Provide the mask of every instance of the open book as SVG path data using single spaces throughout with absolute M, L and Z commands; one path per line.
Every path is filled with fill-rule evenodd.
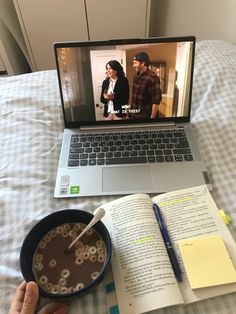
M 190 286 L 181 257 L 178 245 L 179 240 L 206 235 L 220 235 L 224 242 L 234 265 L 236 265 L 236 244 L 219 214 L 215 203 L 205 185 L 162 194 L 151 198 L 145 194 L 137 194 L 123 197 L 104 205 L 106 214 L 103 220 L 111 235 L 113 245 L 112 268 L 120 314 L 134 314 L 143 313 L 160 308 L 180 304 L 185 304 L 228 293 L 236 291 L 236 284 L 232 283 L 193 290 Z M 153 202 L 160 207 L 182 271 L 183 283 L 178 283 L 173 272 L 170 262 L 153 209 Z

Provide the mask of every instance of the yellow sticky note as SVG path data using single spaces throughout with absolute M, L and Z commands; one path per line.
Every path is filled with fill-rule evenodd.
M 225 246 L 224 242 L 220 236 L 216 235 L 207 236 L 182 240 L 178 242 L 179 247 L 184 265 L 186 270 L 189 281 L 192 289 L 207 287 L 218 285 L 226 284 L 236 282 L 236 271 Z

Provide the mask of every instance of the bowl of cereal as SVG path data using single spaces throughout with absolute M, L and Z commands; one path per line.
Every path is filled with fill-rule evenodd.
M 100 220 L 82 236 L 74 245 L 69 254 L 64 254 L 67 248 L 89 223 L 95 215 L 85 211 L 71 209 L 67 209 L 52 213 L 40 220 L 30 231 L 23 242 L 20 254 L 20 264 L 22 275 L 26 281 L 36 281 L 39 286 L 40 295 L 56 300 L 62 300 L 81 295 L 90 291 L 98 285 L 103 279 L 110 264 L 112 249 L 111 239 L 108 230 Z

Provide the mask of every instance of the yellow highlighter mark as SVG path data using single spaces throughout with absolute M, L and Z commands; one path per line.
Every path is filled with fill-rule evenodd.
M 135 245 L 140 243 L 147 242 L 153 240 L 153 237 L 149 236 L 145 237 L 140 239 L 138 239 L 134 241 L 129 243 L 129 245 Z
M 164 202 L 160 203 L 159 202 L 159 206 L 163 207 L 169 205 L 176 203 L 182 203 L 192 200 L 192 198 L 190 197 L 184 197 L 186 198 L 177 199 Z
M 226 212 L 222 209 L 220 209 L 219 212 L 220 216 L 223 218 L 224 222 L 226 225 L 230 225 L 232 221 L 231 222 L 231 218 L 229 214 L 225 213 Z

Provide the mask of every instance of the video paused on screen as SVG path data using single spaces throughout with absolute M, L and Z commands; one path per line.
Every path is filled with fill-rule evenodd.
M 57 48 L 57 56 L 60 75 L 60 84 L 66 122 L 85 122 L 140 119 L 144 120 L 175 117 L 183 117 L 188 115 L 189 105 L 190 83 L 192 64 L 192 42 L 168 42 L 164 43 L 128 44 L 124 45 L 77 47 Z

